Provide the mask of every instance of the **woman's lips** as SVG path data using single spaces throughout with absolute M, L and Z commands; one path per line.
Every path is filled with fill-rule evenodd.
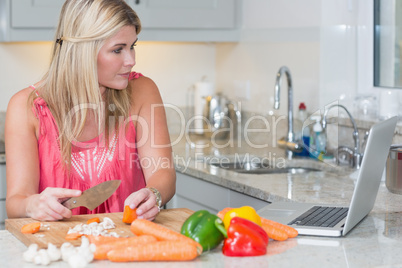
M 126 72 L 128 73 L 118 74 L 121 76 L 125 78 L 129 78 L 130 72 Z

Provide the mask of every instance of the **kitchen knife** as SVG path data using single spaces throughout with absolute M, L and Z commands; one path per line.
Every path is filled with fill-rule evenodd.
M 72 209 L 78 207 L 83 206 L 91 210 L 95 209 L 97 207 L 110 197 L 116 190 L 119 186 L 121 182 L 120 180 L 110 180 L 112 181 L 107 181 L 99 184 L 86 190 L 78 197 L 73 197 L 63 202 L 62 204 L 69 209 Z

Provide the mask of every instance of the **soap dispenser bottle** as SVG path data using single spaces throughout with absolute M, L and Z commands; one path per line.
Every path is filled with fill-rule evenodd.
M 323 160 L 323 156 L 325 155 L 326 149 L 326 137 L 321 124 L 321 116 L 312 116 L 311 119 L 316 122 L 315 123 L 313 127 L 313 133 L 312 138 L 310 141 L 310 155 L 314 158 L 321 160 Z
M 306 109 L 306 105 L 302 101 L 299 106 L 298 117 L 300 121 L 300 129 L 298 129 L 298 131 L 296 135 L 296 140 L 297 140 L 301 143 L 303 147 L 301 152 L 295 152 L 295 156 L 300 156 L 304 157 L 309 156 L 309 152 L 308 149 L 310 145 L 310 129 L 306 122 L 307 118 L 308 120 L 308 115 Z

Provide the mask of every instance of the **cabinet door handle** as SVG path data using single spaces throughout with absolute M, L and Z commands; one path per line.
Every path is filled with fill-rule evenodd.
M 140 0 L 135 0 L 135 4 L 137 5 L 140 4 Z

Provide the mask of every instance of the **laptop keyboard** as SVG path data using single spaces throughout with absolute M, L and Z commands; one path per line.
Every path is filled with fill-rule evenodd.
M 331 207 L 315 206 L 289 223 L 288 226 L 293 224 L 301 226 L 329 227 L 333 227 L 343 219 L 347 216 L 348 208 L 344 207 Z

